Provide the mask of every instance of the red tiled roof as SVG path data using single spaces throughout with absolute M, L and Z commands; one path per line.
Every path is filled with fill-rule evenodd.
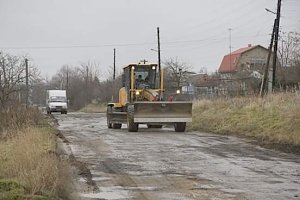
M 250 46 L 238 49 L 238 50 L 232 52 L 232 54 L 240 54 L 245 52 L 258 46 L 260 45 L 256 45 L 254 46 Z
M 230 57 L 230 54 L 228 54 L 224 56 L 218 71 L 221 73 L 225 73 L 232 72 L 236 70 L 236 66 L 241 55 L 241 54 L 254 48 L 260 45 L 256 45 L 254 46 L 250 46 L 238 49 L 238 50 L 232 52 Z M 231 60 L 230 58 L 231 56 Z

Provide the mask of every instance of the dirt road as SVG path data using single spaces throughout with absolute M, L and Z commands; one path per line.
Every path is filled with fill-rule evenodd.
M 216 200 L 223 199 L 270 199 L 274 200 L 291 199 L 300 200 L 300 157 L 296 155 L 283 153 L 265 149 L 252 145 L 234 137 L 222 136 L 198 132 L 175 133 L 172 129 L 167 128 L 159 129 L 148 129 L 142 126 L 137 133 L 128 133 L 125 127 L 120 130 L 107 129 L 105 114 L 71 113 L 67 115 L 54 114 L 59 124 L 59 129 L 69 143 L 65 144 L 65 148 L 78 168 L 77 189 L 82 199 L 106 199 L 110 200 L 129 199 L 177 200 L 206 199 Z

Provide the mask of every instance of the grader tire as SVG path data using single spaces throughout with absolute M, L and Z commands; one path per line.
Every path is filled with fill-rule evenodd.
M 174 124 L 175 132 L 184 132 L 186 128 L 186 123 L 184 122 L 178 122 Z
M 136 123 L 134 123 L 134 106 L 132 105 L 128 105 L 127 110 L 127 122 L 128 132 L 137 132 L 138 130 L 138 124 Z
M 123 124 L 117 123 L 113 123 L 112 126 L 113 129 L 121 129 L 122 125 Z
M 129 121 L 127 122 L 128 128 L 128 132 L 137 132 L 138 130 L 138 124 L 133 122 L 134 121 Z
M 109 118 L 108 115 L 109 112 L 112 112 L 112 108 L 113 107 L 109 106 L 107 108 L 107 114 L 106 112 L 107 116 L 107 126 L 110 130 L 112 127 L 112 123 L 111 123 Z

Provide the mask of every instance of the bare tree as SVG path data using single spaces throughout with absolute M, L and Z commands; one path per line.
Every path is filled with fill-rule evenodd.
M 280 39 L 281 39 L 281 41 L 279 51 L 279 56 L 281 63 L 282 66 L 285 67 L 294 66 L 300 62 L 300 33 L 292 32 L 288 32 L 290 33 L 283 33 Z
M 99 74 L 100 74 L 98 69 L 100 68 L 100 64 L 94 61 L 88 61 L 88 62 L 81 64 L 80 68 L 79 69 L 81 72 L 84 79 L 85 85 L 85 90 L 86 94 L 85 95 L 86 99 L 86 103 L 90 103 L 94 98 L 96 91 L 96 86 L 94 81 L 97 80 L 95 81 L 99 80 Z
M 89 62 L 83 63 L 79 66 L 74 67 L 65 65 L 57 72 L 47 84 L 46 89 L 66 89 L 68 94 L 69 104 L 71 108 L 76 110 L 81 108 L 89 103 L 93 101 L 105 103 L 113 100 L 117 101 L 118 96 L 118 92 L 122 85 L 121 83 L 122 79 L 120 73 L 117 73 L 116 79 L 113 81 L 113 70 L 110 66 L 105 73 L 100 74 L 99 70 L 101 66 L 99 63 L 88 61 Z M 108 79 L 101 81 L 100 76 L 106 76 Z
M 100 83 L 99 79 L 100 75 L 99 71 L 100 65 L 99 63 L 88 61 L 89 62 L 83 63 L 79 66 L 74 67 L 66 65 L 62 66 L 62 67 L 52 78 L 48 85 L 49 85 L 47 89 L 62 89 L 67 90 L 67 94 L 69 101 L 70 99 L 70 104 L 71 108 L 75 109 L 79 109 L 94 100 L 98 100 L 100 97 Z
M 11 55 L 7 53 L 0 52 L 0 105 L 3 107 L 7 105 L 17 101 L 22 102 L 22 96 L 26 90 L 25 85 L 26 73 L 25 58 L 23 57 Z M 29 84 L 32 85 L 32 82 L 36 80 L 39 76 L 39 71 L 33 66 L 29 66 L 29 74 L 28 78 L 29 80 Z
M 168 83 L 169 84 L 165 84 L 165 90 L 166 88 L 167 92 L 172 92 L 176 90 L 174 89 L 179 89 L 180 87 L 188 84 L 189 76 L 191 68 L 190 66 L 183 62 L 178 61 L 178 60 L 176 57 L 175 59 L 171 58 L 163 62 L 164 66 L 165 64 L 164 71 L 164 78 L 166 83 Z
M 295 82 L 300 82 L 300 33 L 294 32 L 290 32 L 288 33 L 283 33 L 280 39 L 281 39 L 280 46 L 279 44 L 278 54 L 281 65 L 281 66 L 278 71 L 280 78 L 281 83 L 282 85 L 291 84 L 298 84 Z
M 46 81 L 40 78 L 38 78 L 33 81 L 31 85 L 31 100 L 33 104 L 35 104 L 40 105 L 40 106 L 45 104 L 46 96 L 46 90 L 47 86 Z

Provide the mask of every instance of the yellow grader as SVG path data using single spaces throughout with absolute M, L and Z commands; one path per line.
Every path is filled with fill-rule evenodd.
M 192 102 L 186 101 L 166 101 L 163 97 L 164 89 L 163 70 L 159 70 L 156 63 L 149 63 L 144 61 L 144 62 L 130 64 L 124 67 L 122 77 L 122 87 L 119 91 L 119 101 L 115 103 L 107 103 L 107 124 L 108 128 L 120 129 L 123 124 L 127 124 L 127 128 L 129 132 L 137 132 L 138 130 L 139 124 L 146 124 L 148 128 L 160 128 L 165 124 L 174 125 L 175 131 L 178 132 L 184 132 L 186 128 L 186 123 L 192 121 Z

